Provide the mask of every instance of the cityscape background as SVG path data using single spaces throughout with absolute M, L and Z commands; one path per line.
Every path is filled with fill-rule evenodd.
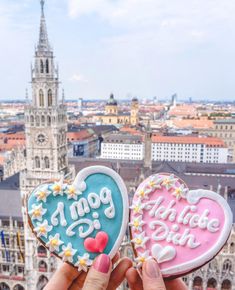
M 97 164 L 110 167 L 121 175 L 127 185 L 130 201 L 139 184 L 147 177 L 154 173 L 169 172 L 181 178 L 193 189 L 202 188 L 212 190 L 221 195 L 227 200 L 233 212 L 235 211 L 235 104 L 233 78 L 234 73 L 233 3 L 229 1 L 181 1 L 170 5 L 168 1 L 106 1 L 60 1 L 40 1 L 41 7 L 31 0 L 24 0 L 20 5 L 14 0 L 10 2 L 3 0 L 0 5 L 0 37 L 4 40 L 0 55 L 2 84 L 0 90 L 0 270 L 0 290 L 42 290 L 60 262 L 37 243 L 29 228 L 25 208 L 25 201 L 30 193 L 37 185 L 50 179 L 59 179 L 63 175 L 72 180 L 76 173 L 85 167 Z M 235 290 L 235 236 L 234 227 L 227 243 L 215 259 L 200 269 L 183 278 L 190 290 L 223 289 Z M 133 252 L 128 234 L 122 243 L 121 254 L 132 258 Z M 128 289 L 124 282 L 120 289 Z M 37 24 L 40 16 L 40 30 Z

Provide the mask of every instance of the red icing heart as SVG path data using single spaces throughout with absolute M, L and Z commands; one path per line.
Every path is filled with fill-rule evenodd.
M 95 238 L 90 238 L 90 237 L 85 239 L 84 244 L 85 249 L 90 252 L 95 253 L 102 253 L 106 247 L 109 239 L 108 234 L 105 232 L 98 232 Z

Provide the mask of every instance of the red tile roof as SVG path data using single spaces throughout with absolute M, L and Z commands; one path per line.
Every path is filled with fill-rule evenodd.
M 95 135 L 93 131 L 89 130 L 81 130 L 83 131 L 75 132 L 68 132 L 67 134 L 67 138 L 69 141 L 84 140 L 90 138 Z
M 206 129 L 213 128 L 213 122 L 212 120 L 202 119 L 181 119 L 183 120 L 175 119 L 177 120 L 172 120 L 172 124 L 176 127 L 181 129 L 186 128 L 202 129 Z

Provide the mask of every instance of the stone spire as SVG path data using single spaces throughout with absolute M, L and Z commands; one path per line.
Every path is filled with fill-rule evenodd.
M 38 51 L 49 51 L 51 50 L 48 38 L 46 25 L 46 21 L 44 13 L 44 8 L 45 0 L 40 0 L 41 8 L 41 13 L 40 30 L 38 46 Z

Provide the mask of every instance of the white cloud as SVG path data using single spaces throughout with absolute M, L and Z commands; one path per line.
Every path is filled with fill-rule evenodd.
M 94 14 L 107 21 L 112 25 L 128 29 L 143 28 L 149 27 L 147 28 L 155 27 L 156 29 L 163 28 L 168 29 L 177 28 L 181 29 L 182 28 L 194 29 L 201 26 L 205 27 L 220 23 L 229 22 L 233 17 L 233 11 L 235 11 L 235 1 L 227 0 L 180 0 L 176 1 L 162 0 L 87 0 L 68 0 L 68 5 L 69 15 L 74 18 L 84 15 Z
M 70 81 L 77 82 L 87 83 L 88 81 L 82 74 L 76 73 L 70 78 L 69 79 Z

